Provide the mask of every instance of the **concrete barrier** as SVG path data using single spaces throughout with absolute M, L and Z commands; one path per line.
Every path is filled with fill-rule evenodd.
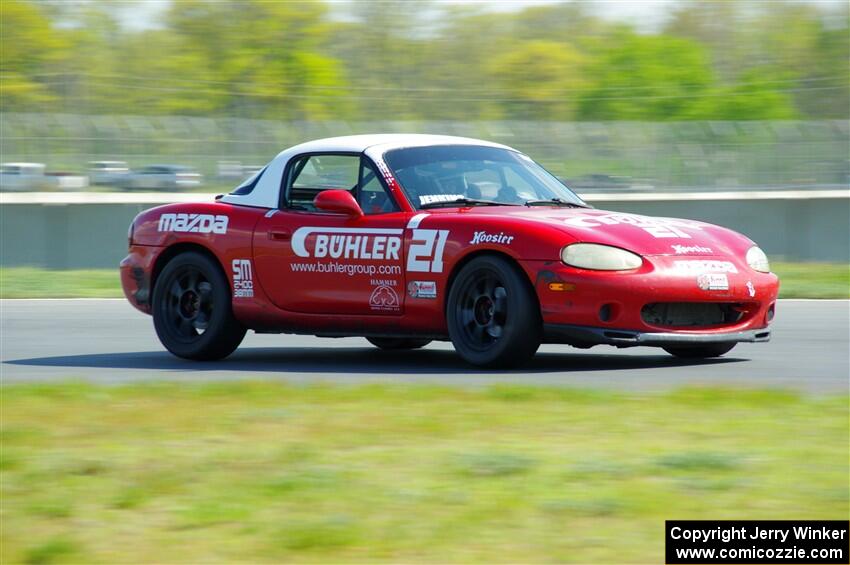
M 784 260 L 850 262 L 850 190 L 822 191 L 773 191 L 607 194 L 586 195 L 586 200 L 597 208 L 651 215 L 694 219 L 725 226 L 745 234 L 758 243 L 771 258 Z M 133 217 L 144 209 L 171 202 L 210 201 L 214 196 L 200 194 L 127 193 L 2 193 L 0 197 L 0 266 L 36 266 L 54 269 L 87 268 L 115 268 L 126 252 L 128 226 Z

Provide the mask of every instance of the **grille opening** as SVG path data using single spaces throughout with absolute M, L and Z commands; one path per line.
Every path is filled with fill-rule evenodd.
M 677 302 L 676 302 L 668 303 L 651 303 L 644 306 L 641 311 L 642 320 L 649 325 L 680 328 L 685 327 L 703 327 L 732 324 L 741 320 L 747 310 L 744 304 L 736 303 Z

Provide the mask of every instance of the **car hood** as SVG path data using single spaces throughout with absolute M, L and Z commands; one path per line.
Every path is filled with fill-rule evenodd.
M 745 237 L 725 228 L 693 220 L 656 217 L 586 208 L 515 207 L 474 208 L 475 213 L 501 215 L 554 227 L 569 234 L 575 241 L 605 244 L 627 249 L 643 255 L 694 255 L 715 256 L 736 255 L 753 243 Z

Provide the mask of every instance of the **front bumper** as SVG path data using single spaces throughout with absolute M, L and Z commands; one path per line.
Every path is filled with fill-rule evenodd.
M 132 305 L 143 313 L 150 314 L 152 294 L 151 278 L 156 257 L 162 248 L 148 246 L 132 245 L 128 254 L 120 263 L 120 275 L 122 286 L 125 296 Z
M 611 345 L 619 347 L 650 346 L 659 347 L 672 346 L 748 342 L 767 342 L 770 338 L 770 332 L 768 328 L 723 333 L 675 332 L 649 332 L 564 324 L 544 324 L 544 339 L 546 343 L 564 343 L 580 347 L 589 347 L 601 344 Z
M 644 256 L 644 264 L 640 270 L 628 273 L 617 273 L 577 269 L 554 262 L 526 262 L 524 266 L 532 279 L 540 302 L 546 341 L 550 343 L 566 343 L 582 347 L 603 344 L 625 347 L 642 345 L 663 347 L 676 345 L 768 341 L 770 334 L 768 327 L 774 316 L 779 283 L 775 275 L 756 272 L 740 262 L 723 275 L 726 285 L 720 289 L 704 289 L 697 283 L 700 274 L 677 269 L 676 262 L 694 260 L 675 256 Z M 686 314 L 695 318 L 679 319 L 664 308 L 655 309 L 653 305 L 672 305 L 677 303 L 696 306 L 710 304 L 740 312 L 740 317 L 714 321 L 702 317 L 698 310 Z M 726 262 L 735 260 L 728 257 L 710 258 Z

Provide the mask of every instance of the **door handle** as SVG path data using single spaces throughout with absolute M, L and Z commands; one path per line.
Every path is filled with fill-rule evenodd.
M 291 234 L 289 231 L 281 230 L 273 230 L 269 232 L 269 239 L 276 241 L 289 241 L 291 238 Z

